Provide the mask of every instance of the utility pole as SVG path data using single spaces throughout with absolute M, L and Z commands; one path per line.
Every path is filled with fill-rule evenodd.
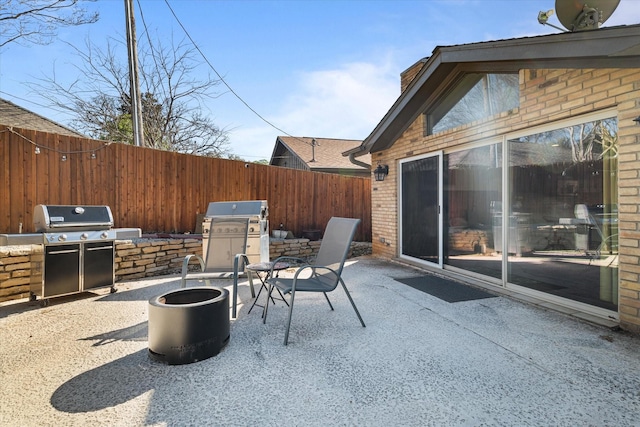
M 137 48 L 135 24 L 133 6 L 133 0 L 124 0 L 125 5 L 126 25 L 126 30 L 128 54 L 129 71 L 130 89 L 132 125 L 133 131 L 134 145 L 139 146 L 144 146 L 141 96 L 140 95 Z

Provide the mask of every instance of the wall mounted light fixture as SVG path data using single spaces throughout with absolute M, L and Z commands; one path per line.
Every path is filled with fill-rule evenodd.
M 374 171 L 375 181 L 384 181 L 385 177 L 389 174 L 389 169 L 388 165 L 384 165 L 378 164 L 377 168 Z
M 634 120 L 633 118 L 634 123 L 635 121 L 637 125 L 640 125 L 640 116 L 636 117 Z

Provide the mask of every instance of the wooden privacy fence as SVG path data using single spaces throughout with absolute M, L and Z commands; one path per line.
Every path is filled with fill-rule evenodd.
M 355 238 L 360 241 L 371 241 L 371 179 L 310 172 L 244 162 L 182 154 L 127 145 L 0 126 L 0 174 L 3 183 L 0 187 L 0 233 L 19 233 L 21 223 L 23 233 L 33 232 L 33 209 L 36 204 L 61 205 L 109 205 L 112 211 L 115 227 L 139 227 L 145 232 L 160 232 L 175 233 L 195 231 L 198 214 L 205 214 L 209 201 L 268 200 L 270 229 L 278 229 L 281 223 L 298 237 L 307 229 L 324 229 L 331 216 L 360 218 L 362 222 Z

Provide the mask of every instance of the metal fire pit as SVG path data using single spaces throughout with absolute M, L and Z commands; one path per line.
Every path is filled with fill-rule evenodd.
M 171 365 L 186 364 L 196 362 L 217 355 L 230 339 L 229 298 L 229 291 L 223 288 L 210 287 L 183 288 L 165 293 L 149 300 L 148 341 L 150 358 Z

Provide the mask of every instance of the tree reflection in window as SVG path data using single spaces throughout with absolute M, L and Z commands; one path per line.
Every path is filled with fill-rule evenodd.
M 432 134 L 453 128 L 495 115 L 501 112 L 507 111 L 519 106 L 519 79 L 517 74 L 482 74 L 474 73 L 465 75 L 437 104 L 434 108 L 427 113 L 427 133 Z

